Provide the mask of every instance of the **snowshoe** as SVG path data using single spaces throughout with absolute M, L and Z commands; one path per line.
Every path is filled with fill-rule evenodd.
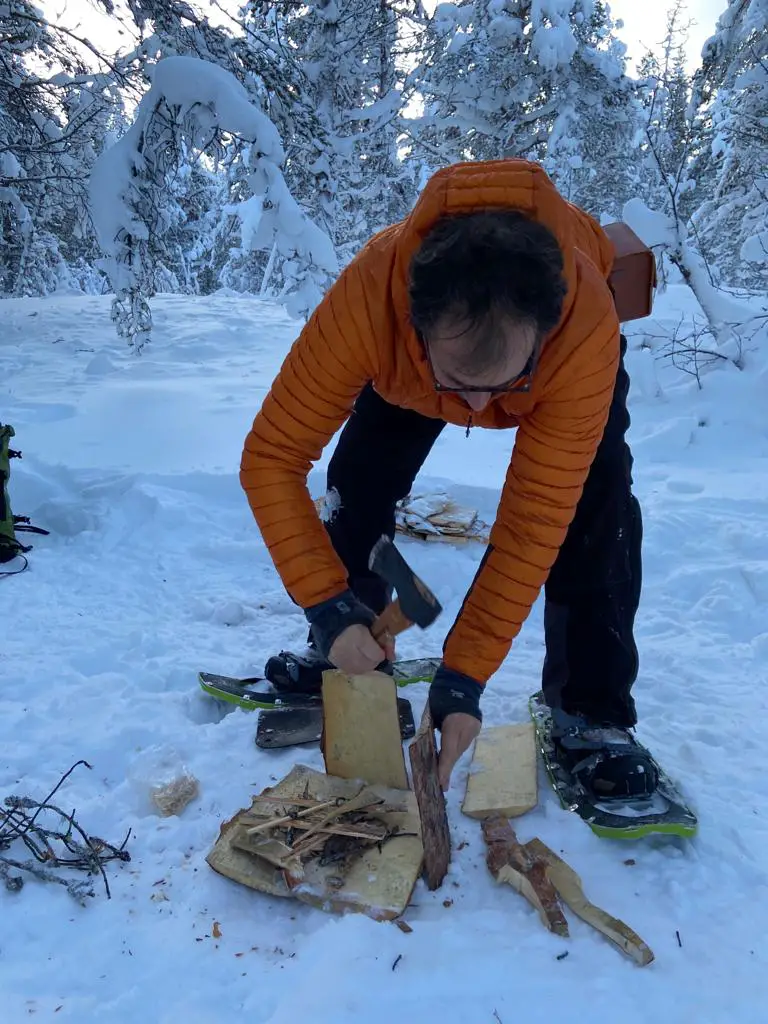
M 529 708 L 536 731 L 538 743 L 549 779 L 562 805 L 575 812 L 601 837 L 635 839 L 654 833 L 666 833 L 688 838 L 697 833 L 697 819 L 676 786 L 646 748 L 628 730 L 596 726 L 547 706 L 542 692 L 538 692 L 529 699 Z
M 266 664 L 272 678 L 258 676 L 240 678 L 205 672 L 199 672 L 200 687 L 210 696 L 247 710 L 260 711 L 257 727 L 256 743 L 261 747 L 274 748 L 319 741 L 322 729 L 322 666 L 331 667 L 318 658 L 304 657 L 283 652 Z M 430 682 L 440 663 L 440 659 L 414 659 L 395 662 L 389 669 L 399 687 L 419 682 Z M 416 733 L 410 702 L 402 697 L 397 697 L 402 739 L 409 739 Z
M 335 667 L 312 648 L 308 648 L 304 654 L 282 651 L 268 660 L 265 667 L 264 676 L 279 693 L 321 694 L 323 672 Z M 439 659 L 415 659 L 384 663 L 377 669 L 394 676 L 396 682 L 401 686 L 423 681 L 430 682 L 440 663 Z

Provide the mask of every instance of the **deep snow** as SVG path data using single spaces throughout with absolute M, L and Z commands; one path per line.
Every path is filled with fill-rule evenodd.
M 203 862 L 221 823 L 297 760 L 320 768 L 319 751 L 265 753 L 254 746 L 255 715 L 222 709 L 197 689 L 198 668 L 241 675 L 259 672 L 270 652 L 304 641 L 304 618 L 284 594 L 236 479 L 243 438 L 297 328 L 275 305 L 235 297 L 157 298 L 154 342 L 135 358 L 114 338 L 107 297 L 3 301 L 0 420 L 13 423 L 24 458 L 12 464 L 12 506 L 52 532 L 33 541 L 28 572 L 0 581 L 0 607 L 5 633 L 0 658 L 0 798 L 15 792 L 41 798 L 76 759 L 87 758 L 57 796 L 91 832 L 118 843 L 130 826 L 132 863 L 107 867 L 114 898 L 98 895 L 83 909 L 60 887 L 29 881 L 18 895 L 0 891 L 0 1016 L 9 1024 L 29 1020 L 212 1024 L 239 1019 L 274 1024 L 441 1020 L 442 1024 L 552 1021 L 759 1022 L 767 1013 L 768 807 L 765 747 L 768 667 L 768 356 L 747 350 L 743 372 L 726 364 L 705 375 L 702 387 L 640 346 L 644 335 L 665 335 L 692 306 L 683 288 L 660 298 L 655 317 L 629 331 L 636 488 L 645 517 L 644 595 L 638 622 L 640 736 L 677 778 L 701 818 L 698 839 L 598 840 L 576 816 L 560 809 L 542 777 L 539 808 L 513 823 L 522 841 L 538 834 L 582 875 L 587 896 L 633 926 L 657 953 L 654 965 L 638 969 L 569 912 L 570 941 L 547 934 L 526 902 L 488 877 L 479 825 L 460 814 L 468 759 L 455 774 L 448 801 L 456 852 L 444 889 L 431 895 L 420 884 L 406 917 L 413 933 L 355 916 L 338 919 L 291 902 L 269 899 L 218 877 Z M 492 520 L 513 435 L 447 428 L 418 483 L 442 486 Z M 400 655 L 437 654 L 483 551 L 479 545 L 454 548 L 400 540 L 399 544 L 447 609 L 435 628 L 403 637 Z M 543 650 L 540 602 L 484 699 L 488 724 L 525 720 L 527 695 L 537 687 Z M 149 751 L 174 749 L 200 782 L 200 797 L 176 819 L 151 814 L 140 772 Z M 322 494 L 326 455 L 309 479 L 313 495 Z M 427 690 L 421 685 L 409 691 L 418 716 Z

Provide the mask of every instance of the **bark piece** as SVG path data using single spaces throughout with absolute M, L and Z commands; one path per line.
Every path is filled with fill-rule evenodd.
M 434 890 L 440 887 L 449 867 L 451 855 L 451 840 L 444 794 L 439 782 L 437 750 L 431 714 L 427 703 L 417 733 L 409 747 L 409 756 L 412 773 L 413 786 L 419 810 L 424 854 L 424 874 L 428 889 Z
M 414 793 L 408 790 L 371 786 L 362 791 L 359 781 L 333 777 L 298 764 L 284 779 L 260 796 L 269 798 L 269 803 L 260 797 L 223 826 L 219 838 L 206 859 L 210 866 L 219 873 L 251 888 L 274 895 L 293 897 L 327 912 L 360 912 L 379 920 L 395 920 L 406 910 L 424 861 L 419 814 Z M 332 862 L 321 866 L 316 858 L 304 864 L 302 877 L 282 871 L 254 853 L 249 853 L 233 845 L 233 831 L 242 824 L 241 835 L 262 817 L 266 806 L 274 808 L 276 818 L 294 798 L 298 804 L 357 800 L 358 795 L 366 806 L 376 806 L 376 814 L 387 826 L 388 838 L 377 845 L 369 846 L 347 866 Z M 314 837 L 322 847 L 332 837 L 317 831 Z M 263 832 L 250 833 L 251 838 L 264 839 Z
M 327 773 L 338 778 L 361 780 L 369 784 L 404 790 L 409 789 L 399 722 L 396 683 L 390 675 L 376 671 L 352 676 L 334 669 L 323 673 L 323 735 L 321 743 Z
M 508 820 L 500 814 L 483 820 L 482 827 L 483 834 L 488 847 L 486 863 L 496 882 L 508 884 L 527 899 L 538 912 L 545 927 L 556 934 L 567 937 L 569 933 L 567 922 L 559 905 L 557 893 L 547 874 L 547 863 L 537 859 L 524 847 L 520 844 Z
M 540 840 L 536 838 L 526 843 L 524 849 L 528 850 L 532 856 L 546 865 L 547 874 L 562 901 L 579 917 L 605 936 L 614 946 L 643 967 L 654 961 L 654 954 L 648 945 L 626 924 L 593 904 L 585 897 L 580 877 L 570 866 Z
M 532 722 L 483 729 L 476 740 L 462 811 L 470 817 L 482 819 L 497 814 L 507 818 L 519 816 L 536 806 L 538 801 L 537 758 L 534 726 Z

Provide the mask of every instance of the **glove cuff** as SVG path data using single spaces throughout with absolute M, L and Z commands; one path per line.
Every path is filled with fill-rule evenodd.
M 339 635 L 351 625 L 359 624 L 371 626 L 376 618 L 374 612 L 355 597 L 354 593 L 349 589 L 331 598 L 304 610 L 305 616 L 310 625 L 312 638 L 317 649 L 324 658 L 328 659 L 330 649 Z
M 429 704 L 433 723 L 437 729 L 441 729 L 443 721 L 449 714 L 462 713 L 471 715 L 482 722 L 483 718 L 480 706 L 480 700 L 484 687 L 472 678 L 441 665 L 435 674 L 429 692 Z

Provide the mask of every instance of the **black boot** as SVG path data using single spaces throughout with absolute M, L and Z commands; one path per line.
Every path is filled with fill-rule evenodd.
M 336 667 L 323 656 L 316 646 L 311 629 L 308 635 L 306 648 L 299 654 L 287 651 L 282 651 L 268 660 L 263 674 L 279 692 L 314 694 L 321 693 L 323 672 Z M 351 587 L 357 598 L 378 614 L 392 598 L 393 592 L 380 577 L 371 576 L 352 581 Z M 385 660 L 377 667 L 377 671 L 393 675 L 393 666 L 389 660 Z
M 552 711 L 552 738 L 557 758 L 564 768 L 598 800 L 623 799 L 645 799 L 653 796 L 659 781 L 656 766 L 635 740 L 630 730 L 591 720 L 581 715 L 569 714 L 555 707 Z

